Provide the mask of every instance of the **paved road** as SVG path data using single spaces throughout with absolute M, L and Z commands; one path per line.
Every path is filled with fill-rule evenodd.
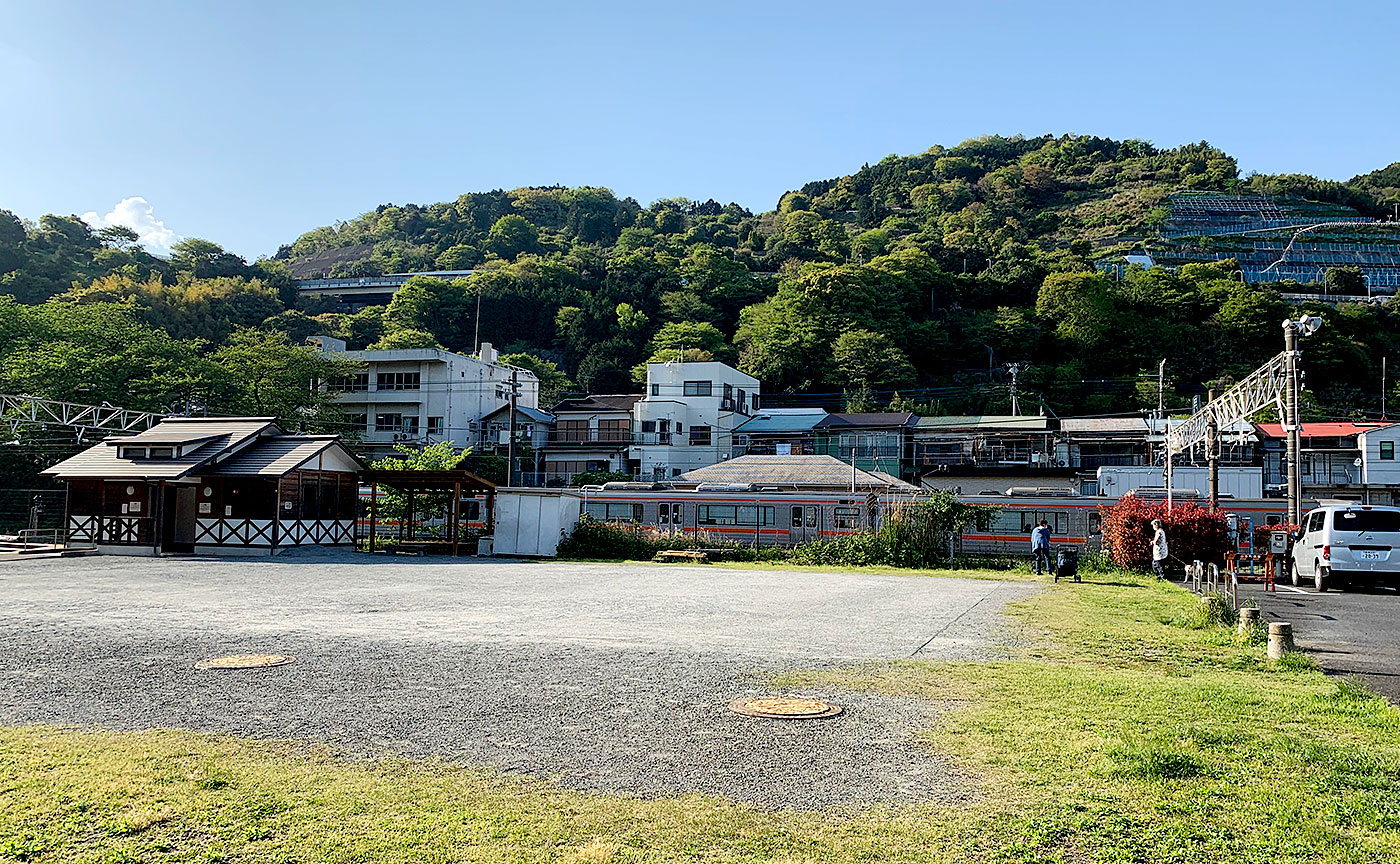
M 829 721 L 777 722 L 731 716 L 725 706 L 737 696 L 769 692 L 772 674 L 894 657 L 973 658 L 994 654 L 1005 633 L 1001 604 L 1035 590 L 1017 583 L 912 577 L 691 568 L 391 559 L 330 553 L 285 560 L 127 559 L 112 557 L 31 561 L 0 568 L 0 723 L 77 723 L 124 729 L 174 727 L 330 743 L 354 753 L 396 752 L 541 775 L 578 788 L 652 795 L 707 791 L 774 807 L 820 807 L 859 802 L 959 798 L 956 775 L 914 740 L 943 706 L 934 702 L 846 692 L 816 693 L 846 705 L 847 713 Z M 271 670 L 217 673 L 191 668 L 202 657 L 245 652 L 290 653 L 297 662 Z
M 1311 653 L 1328 673 L 1360 676 L 1375 690 L 1400 705 L 1400 594 L 1390 589 L 1317 593 L 1310 588 L 1296 588 L 1282 583 L 1276 593 L 1269 593 L 1254 585 L 1241 585 L 1240 598 L 1256 600 L 1266 620 L 1289 621 L 1293 623 L 1296 643 Z

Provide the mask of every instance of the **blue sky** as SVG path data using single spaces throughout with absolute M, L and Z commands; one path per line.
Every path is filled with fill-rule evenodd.
M 1400 159 L 1393 91 L 1400 55 L 1391 45 L 1400 17 L 1393 4 L 1044 2 L 924 3 L 547 3 L 79 2 L 0 0 L 0 206 L 32 220 L 49 211 L 137 221 L 155 246 L 176 236 L 203 236 L 249 257 L 268 254 L 305 231 L 386 203 L 433 203 L 471 191 L 545 184 L 602 185 L 643 202 L 682 195 L 769 210 L 784 190 L 856 170 L 863 163 L 986 134 L 1080 133 L 1148 139 L 1161 147 L 1205 139 L 1237 156 L 1244 171 L 1297 172 L 1342 180 Z

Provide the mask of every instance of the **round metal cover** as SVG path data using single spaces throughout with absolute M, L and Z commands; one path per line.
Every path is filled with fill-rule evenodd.
M 794 696 L 781 696 L 777 697 L 748 697 L 737 699 L 730 704 L 730 710 L 741 715 L 765 718 L 782 719 L 812 719 L 836 716 L 843 712 L 841 706 L 813 698 Z
M 195 664 L 196 669 L 208 669 L 225 670 L 266 668 L 284 665 L 292 662 L 292 658 L 284 655 L 266 654 L 239 654 L 205 659 Z

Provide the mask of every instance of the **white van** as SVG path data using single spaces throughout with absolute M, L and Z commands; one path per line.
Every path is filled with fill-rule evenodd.
M 1400 585 L 1400 508 L 1394 507 L 1349 504 L 1323 506 L 1309 512 L 1303 517 L 1301 531 L 1295 540 L 1292 555 L 1294 585 L 1310 578 L 1318 592 L 1351 584 L 1388 582 Z

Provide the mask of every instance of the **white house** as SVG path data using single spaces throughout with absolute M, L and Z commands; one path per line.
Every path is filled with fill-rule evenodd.
M 715 464 L 730 457 L 733 448 L 735 428 L 748 420 L 760 409 L 760 385 L 758 380 L 720 362 L 676 362 L 648 363 L 646 394 L 633 405 L 633 439 L 628 451 L 629 460 L 640 477 L 662 479 L 678 476 L 686 471 Z
M 481 439 L 481 418 L 508 404 L 513 381 L 518 387 L 518 406 L 533 409 L 538 408 L 539 380 L 531 371 L 497 362 L 497 352 L 485 342 L 476 358 L 434 348 L 349 351 L 342 340 L 318 336 L 308 340 L 324 353 L 361 364 L 361 371 L 326 383 L 357 433 L 371 450 L 385 451 L 400 443 L 426 445 L 448 440 L 463 448 Z

